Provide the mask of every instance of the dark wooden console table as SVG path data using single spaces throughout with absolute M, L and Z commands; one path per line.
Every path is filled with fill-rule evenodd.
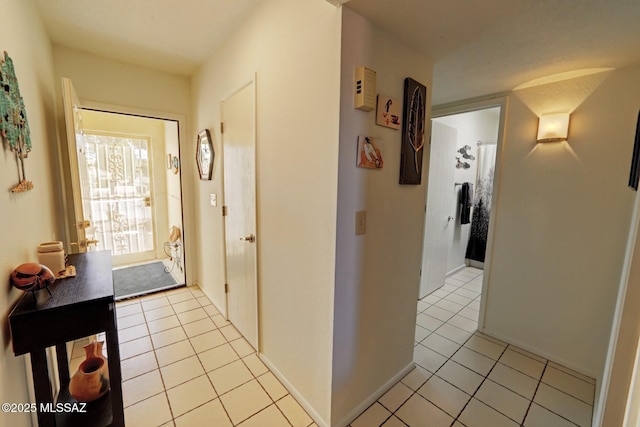
M 25 293 L 9 316 L 14 352 L 16 356 L 30 353 L 36 400 L 38 407 L 38 422 L 40 427 L 59 426 L 102 426 L 124 427 L 124 414 L 122 400 L 121 373 L 112 272 L 111 256 L 109 250 L 69 255 L 69 264 L 76 266 L 76 277 L 57 280 L 50 288 L 52 296 L 45 292 L 36 292 L 36 298 L 30 293 Z M 54 402 L 47 364 L 46 347 L 55 346 L 60 384 L 61 384 L 56 403 L 77 402 L 69 395 L 68 386 L 70 379 L 66 342 L 98 333 L 106 332 L 106 341 L 111 389 L 105 396 L 87 405 L 87 412 L 40 412 L 40 403 Z

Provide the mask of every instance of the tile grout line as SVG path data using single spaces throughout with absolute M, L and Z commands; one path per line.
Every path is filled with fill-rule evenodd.
M 185 415 L 190 412 L 207 404 L 214 401 L 216 399 L 220 400 L 220 404 L 225 412 L 229 421 L 232 421 L 230 417 L 220 398 L 219 394 L 212 382 L 204 365 L 190 339 L 185 329 L 184 331 L 182 322 L 176 313 L 176 316 L 181 327 L 187 338 L 182 341 L 187 341 L 200 365 L 204 373 L 204 375 L 211 386 L 216 396 L 215 398 L 203 403 L 197 407 L 193 408 L 177 417 L 172 417 L 172 420 L 175 426 L 175 419 Z M 195 379 L 196 378 L 191 379 L 173 387 L 173 388 L 186 383 Z M 219 330 L 219 329 L 213 320 L 212 323 L 217 327 L 213 330 Z M 202 306 L 194 295 L 192 294 L 200 306 L 201 309 Z M 175 312 L 173 308 L 173 303 L 169 300 L 171 306 L 173 311 Z M 221 333 L 221 334 L 226 341 L 226 337 Z M 185 360 L 189 357 L 187 357 L 179 360 Z M 207 314 L 207 318 L 209 318 L 208 313 Z M 169 364 L 165 366 L 172 365 Z M 166 392 L 168 390 L 165 388 Z M 178 363 L 177 362 L 172 363 Z
M 151 346 L 154 358 L 156 362 L 157 369 L 162 383 L 164 397 L 167 403 L 167 405 L 171 419 L 171 422 L 175 425 L 175 421 L 174 423 L 175 418 L 172 406 L 168 396 L 167 389 L 165 383 L 164 378 L 160 369 L 160 364 L 157 358 L 157 356 L 153 342 L 151 338 L 151 334 L 148 327 L 148 323 L 145 312 L 144 308 L 140 300 L 140 304 L 143 316 L 145 320 L 145 325 L 149 333 L 149 339 Z
M 508 347 L 505 347 L 499 357 L 495 360 L 493 365 L 484 377 L 467 402 L 463 407 L 458 414 L 454 419 L 452 425 L 457 421 L 458 421 L 460 417 L 466 408 L 477 393 L 489 376 Z M 503 415 L 501 412 L 494 408 L 492 408 Z M 486 405 L 490 407 L 492 406 Z
M 431 373 L 431 376 L 417 387 L 416 390 L 412 390 L 412 394 L 406 399 L 403 402 L 396 410 L 392 412 L 392 415 L 395 415 L 398 410 L 414 395 L 417 394 L 421 397 L 449 416 L 451 415 L 442 408 L 441 408 L 436 404 L 418 393 L 418 390 L 424 386 L 433 376 L 437 376 L 437 372 L 448 362 L 452 360 L 452 358 L 457 352 L 461 348 L 466 344 L 473 334 L 466 339 L 464 344 L 460 344 L 458 349 L 434 372 L 426 371 Z M 467 394 L 465 391 L 460 389 L 456 386 L 445 379 L 438 376 L 439 379 L 446 382 L 457 389 Z M 452 416 L 453 420 L 452 425 L 458 419 Z M 467 369 L 468 369 L 465 365 L 460 365 Z M 396 417 L 403 421 L 400 417 Z M 457 363 L 455 360 L 452 362 Z M 382 403 L 380 403 L 383 407 Z
M 537 393 L 541 383 L 542 383 L 542 376 L 543 378 L 545 372 L 548 365 L 548 361 L 546 362 L 535 390 L 527 408 L 523 421 L 521 424 L 523 424 L 525 420 L 526 420 Z
M 149 352 L 153 352 L 155 360 L 156 360 L 157 368 L 152 370 L 136 376 L 129 379 L 127 381 L 131 379 L 136 378 L 154 371 L 155 370 L 157 370 L 161 380 L 163 388 L 163 391 L 152 396 L 150 396 L 144 399 L 129 406 L 130 407 L 134 405 L 142 402 L 156 396 L 160 395 L 161 393 L 164 394 L 170 413 L 171 417 L 171 421 L 175 426 L 175 421 L 176 417 L 174 415 L 170 400 L 169 401 L 167 390 L 168 392 L 165 382 L 157 356 L 156 352 L 156 348 L 153 343 L 153 339 L 152 341 L 149 333 L 149 337 L 151 344 L 152 348 Z M 145 319 L 145 324 L 148 330 L 148 325 L 146 317 L 144 308 L 140 301 L 143 316 Z M 170 300 L 168 300 L 169 302 L 168 307 L 169 305 L 174 313 L 173 315 L 177 315 Z M 174 388 L 187 382 L 191 380 L 189 380 L 182 383 L 178 384 L 171 388 Z M 131 357 L 135 357 L 139 355 L 148 353 L 148 352 L 144 352 L 137 355 Z M 203 406 L 205 404 L 211 402 L 209 401 L 205 402 L 203 405 L 199 405 L 198 407 Z M 171 345 L 170 343 L 169 345 L 160 347 L 159 348 L 167 347 L 167 346 Z M 179 361 L 187 359 L 185 358 L 184 358 L 179 360 Z M 191 411 L 191 410 L 186 412 L 184 413 L 186 414 L 187 413 Z M 176 361 L 172 363 L 177 363 L 178 361 Z M 165 366 L 168 366 L 172 364 L 170 364 L 169 364 Z M 177 341 L 180 342 L 185 340 L 180 340 L 182 341 Z M 184 415 L 184 414 L 179 415 L 181 416 Z M 186 290 L 190 292 L 188 289 Z M 167 306 L 163 306 L 161 307 L 165 307 Z M 173 329 L 175 328 L 171 328 L 169 329 Z M 162 297 L 157 298 L 158 299 Z M 166 316 L 169 317 L 171 316 Z M 186 331 L 185 334 L 186 336 Z M 176 343 L 171 343 L 174 344 Z

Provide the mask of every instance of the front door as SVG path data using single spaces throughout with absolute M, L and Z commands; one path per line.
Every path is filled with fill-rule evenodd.
M 227 285 L 227 317 L 237 328 L 254 348 L 258 349 L 257 292 L 256 254 L 257 250 L 256 231 L 255 122 L 255 83 L 252 82 L 222 102 L 224 178 L 224 197 L 226 209 L 225 227 Z
M 71 81 L 63 77 L 62 82 L 62 89 L 68 149 L 69 171 L 72 188 L 72 201 L 73 209 L 68 209 L 67 216 L 69 233 L 68 250 L 73 253 L 81 253 L 86 252 L 88 245 L 96 242 L 88 242 L 86 232 L 91 225 L 91 217 L 88 209 L 84 205 L 87 199 L 86 189 L 88 180 L 86 162 L 80 103 Z
M 71 81 L 63 77 L 63 99 L 65 107 L 69 161 L 69 171 L 72 185 L 74 218 L 70 220 L 69 228 L 71 232 L 70 251 L 84 252 L 88 250 L 111 250 L 114 266 L 156 259 L 155 219 L 153 207 L 152 146 L 149 137 L 85 130 L 82 124 L 82 110 Z

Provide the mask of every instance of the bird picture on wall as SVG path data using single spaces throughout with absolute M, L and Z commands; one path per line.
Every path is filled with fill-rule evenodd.
M 382 126 L 394 129 L 400 129 L 401 123 L 401 104 L 399 101 L 384 95 L 378 95 L 377 102 L 376 124 Z

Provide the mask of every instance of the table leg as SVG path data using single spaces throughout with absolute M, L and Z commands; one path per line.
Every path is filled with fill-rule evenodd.
M 120 358 L 116 314 L 114 304 L 111 310 L 113 314 L 109 320 L 109 328 L 106 332 L 106 336 L 108 356 L 109 371 L 111 391 L 111 397 L 113 420 L 112 427 L 124 427 L 124 416 L 122 396 L 121 375 Z
M 61 386 L 69 384 L 70 380 L 70 376 L 68 360 L 66 342 L 61 344 L 57 344 L 56 347 L 57 364 L 58 368 L 59 378 Z
M 38 405 L 42 403 L 53 403 L 52 387 L 49 379 L 46 352 L 46 348 L 42 348 L 30 352 L 31 358 L 32 372 L 34 384 L 35 397 Z M 38 407 L 38 423 L 39 427 L 56 427 L 55 414 L 51 412 L 48 413 L 40 411 L 40 407 Z

